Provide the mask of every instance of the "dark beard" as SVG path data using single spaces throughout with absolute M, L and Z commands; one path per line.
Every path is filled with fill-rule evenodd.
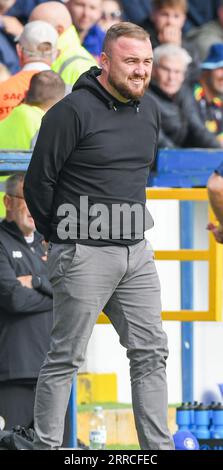
M 111 86 L 123 97 L 129 100 L 134 100 L 142 97 L 144 94 L 147 87 L 148 86 L 144 86 L 141 93 L 137 94 L 132 93 L 125 85 L 115 82 L 111 76 L 110 74 L 108 77 L 108 81 Z

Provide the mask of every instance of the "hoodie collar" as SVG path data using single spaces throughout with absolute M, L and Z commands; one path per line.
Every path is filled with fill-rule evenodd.
M 81 75 L 81 76 L 75 84 L 72 89 L 73 93 L 74 92 L 79 89 L 83 89 L 84 88 L 89 90 L 102 101 L 104 102 L 108 109 L 116 111 L 120 108 L 124 106 L 133 107 L 135 108 L 136 112 L 139 112 L 139 108 L 140 100 L 130 100 L 126 103 L 121 102 L 117 99 L 104 88 L 98 80 L 97 77 L 101 74 L 102 70 L 97 67 L 91 67 L 90 70 Z

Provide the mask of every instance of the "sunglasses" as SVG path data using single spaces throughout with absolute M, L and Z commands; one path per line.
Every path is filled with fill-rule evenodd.
M 115 20 L 116 19 L 121 18 L 122 14 L 123 13 L 119 10 L 117 10 L 115 11 L 110 13 L 104 12 L 102 12 L 101 19 L 106 20 L 111 19 Z
M 7 195 L 13 198 L 17 198 L 23 200 L 24 200 L 26 199 L 22 196 L 16 195 L 12 195 L 7 193 Z

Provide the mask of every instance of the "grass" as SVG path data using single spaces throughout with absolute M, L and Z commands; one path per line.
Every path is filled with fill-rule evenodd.
M 108 445 L 106 446 L 106 450 L 140 450 L 139 446 L 135 445 L 123 445 L 119 443 L 119 444 Z
M 123 403 L 109 402 L 103 403 L 99 402 L 95 402 L 95 403 L 88 404 L 84 404 L 78 405 L 77 410 L 79 413 L 93 411 L 94 407 L 97 406 L 102 406 L 102 407 L 104 410 L 109 409 L 127 409 L 131 408 L 131 404 Z

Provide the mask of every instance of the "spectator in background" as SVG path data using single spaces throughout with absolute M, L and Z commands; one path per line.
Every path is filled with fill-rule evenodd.
M 0 63 L 0 82 L 2 82 L 6 80 L 11 76 L 10 72 L 4 64 Z
M 149 32 L 152 44 L 154 48 L 162 44 L 174 44 L 187 50 L 192 59 L 189 68 L 187 76 L 187 81 L 193 82 L 196 80 L 198 75 L 199 59 L 196 51 L 192 50 L 189 44 L 183 35 L 183 27 L 186 19 L 187 9 L 187 0 L 151 0 L 151 9 L 152 7 L 151 16 L 141 25 L 145 30 Z
M 20 68 L 18 55 L 17 55 L 15 43 L 15 34 L 12 34 L 11 31 L 7 30 L 6 18 L 5 13 L 7 12 L 9 7 L 15 3 L 15 0 L 0 0 L 0 61 L 9 69 L 12 74 L 18 72 Z M 20 28 L 20 33 L 22 30 Z
M 102 11 L 102 0 L 68 0 L 66 5 L 71 14 L 72 20 L 79 34 L 82 45 L 94 56 L 98 58 L 102 50 L 103 43 L 105 36 L 105 32 L 99 27 L 98 23 L 101 17 Z
M 176 45 L 169 44 L 165 44 L 154 49 L 153 79 L 150 85 L 149 93 L 153 96 L 161 111 L 161 130 L 159 136 L 159 147 L 165 147 L 169 148 L 191 146 L 191 147 L 220 148 L 220 144 L 216 139 L 205 127 L 201 122 L 199 116 L 197 115 L 190 89 L 183 85 L 187 68 L 191 60 L 191 58 L 186 50 Z
M 199 55 L 200 61 L 204 61 L 207 55 L 210 48 L 212 44 L 223 42 L 223 0 L 219 0 L 219 5 L 217 9 L 217 19 L 208 22 L 200 27 L 191 29 L 186 36 L 192 50 L 196 50 Z
M 23 104 L 21 104 L 13 109 L 9 116 L 0 122 L 0 149 L 27 150 L 32 150 L 37 138 L 42 118 L 46 111 L 52 107 L 57 102 L 65 96 L 65 84 L 58 74 L 50 70 L 37 73 L 31 78 L 29 90 L 28 91 Z
M 96 61 L 90 53 L 83 47 L 81 45 L 79 37 L 75 28 L 72 24 L 72 18 L 66 6 L 54 1 L 44 3 L 34 8 L 29 19 L 30 22 L 37 20 L 41 20 L 50 23 L 55 28 L 59 35 L 58 42 L 59 55 L 53 63 L 52 65 L 52 69 L 59 74 L 67 86 L 67 91 L 70 91 L 73 85 L 82 73 L 86 71 L 92 66 L 97 65 Z
M 182 46 L 183 39 L 182 34 L 183 27 L 186 19 L 187 7 L 187 0 L 151 0 L 151 14 L 144 22 L 141 26 L 150 34 L 152 44 L 153 48 L 154 48 L 164 43 L 170 43 Z
M 205 60 L 201 65 L 202 71 L 198 82 L 194 85 L 193 94 L 197 110 L 201 120 L 209 131 L 214 134 L 219 141 L 223 144 L 223 44 L 215 44 L 211 46 L 209 53 Z
M 188 0 L 188 9 L 186 22 L 184 26 L 184 31 L 189 31 L 192 27 L 196 27 L 201 25 L 217 17 L 217 9 L 219 5 L 220 0 Z M 152 0 L 122 0 L 123 9 L 127 18 L 136 23 L 141 24 L 150 16 L 151 12 L 151 6 Z
M 30 81 L 33 75 L 39 71 L 49 70 L 50 66 L 57 56 L 57 43 L 58 35 L 55 29 L 49 24 L 45 22 L 38 21 L 27 24 L 24 28 L 22 35 L 20 36 L 17 48 L 20 59 L 22 70 L 1 84 L 0 91 L 0 120 L 6 117 L 12 110 L 12 109 L 22 101 L 29 86 Z
M 99 24 L 103 31 L 107 31 L 112 25 L 122 21 L 123 17 L 123 12 L 119 0 L 102 0 L 102 15 Z
M 35 388 L 40 367 L 49 348 L 49 341 L 52 322 L 52 310 L 53 306 L 51 286 L 47 278 L 46 261 L 46 248 L 41 235 L 36 232 L 33 219 L 30 215 L 23 196 L 23 187 L 24 175 L 16 174 L 8 179 L 6 183 L 6 193 L 4 199 L 4 203 L 6 210 L 6 217 L 0 224 L 0 415 L 4 417 L 7 430 L 18 424 L 27 427 L 33 426 L 33 411 L 35 392 Z

